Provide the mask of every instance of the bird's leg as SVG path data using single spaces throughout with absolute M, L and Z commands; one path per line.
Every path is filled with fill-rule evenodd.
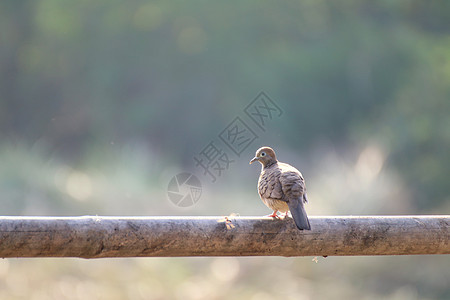
M 267 215 L 267 217 L 270 217 L 279 219 L 279 216 L 277 214 L 278 210 L 274 210 L 272 214 L 271 215 Z
M 284 214 L 283 216 L 282 214 L 282 219 L 284 219 L 288 217 L 289 210 L 288 212 L 287 210 Z

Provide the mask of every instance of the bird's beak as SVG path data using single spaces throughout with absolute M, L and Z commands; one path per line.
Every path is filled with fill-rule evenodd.
M 251 164 L 256 161 L 259 161 L 259 157 L 255 157 L 248 163 Z

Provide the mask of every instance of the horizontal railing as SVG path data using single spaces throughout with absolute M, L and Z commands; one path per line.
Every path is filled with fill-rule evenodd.
M 291 218 L 281 220 L 264 217 L 109 217 L 92 216 L 72 217 L 0 217 L 0 257 L 69 257 L 92 258 L 119 257 L 165 257 L 188 256 L 342 256 L 450 254 L 449 233 L 450 216 L 417 216 L 310 216 L 311 231 L 301 231 L 296 228 Z

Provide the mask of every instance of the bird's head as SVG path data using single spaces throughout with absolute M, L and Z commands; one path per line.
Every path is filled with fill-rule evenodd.
M 262 165 L 264 167 L 269 166 L 277 162 L 277 159 L 275 153 L 273 149 L 269 147 L 260 147 L 256 152 L 255 156 L 249 163 L 251 164 L 256 161 L 259 161 Z

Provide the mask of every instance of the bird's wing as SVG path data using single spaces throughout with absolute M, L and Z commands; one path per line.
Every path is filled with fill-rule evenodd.
M 300 172 L 292 171 L 286 171 L 281 173 L 280 180 L 281 185 L 283 194 L 287 197 L 291 199 L 303 199 L 305 191 L 305 183 L 303 178 Z
M 308 201 L 306 190 L 305 191 L 303 195 L 303 202 L 305 203 L 309 202 Z
M 269 198 L 274 199 L 283 200 L 284 197 L 282 189 L 282 185 L 279 179 L 280 174 L 280 170 L 277 168 L 271 168 L 273 169 L 264 170 L 261 174 L 258 185 L 258 189 L 259 193 L 262 198 Z
M 303 202 L 305 198 L 305 183 L 301 173 L 296 170 L 291 171 L 286 171 L 281 173 L 280 180 L 284 196 L 284 200 L 287 201 L 288 206 L 297 227 L 302 230 L 304 229 L 309 230 L 311 229 L 308 218 L 306 212 L 304 208 Z

